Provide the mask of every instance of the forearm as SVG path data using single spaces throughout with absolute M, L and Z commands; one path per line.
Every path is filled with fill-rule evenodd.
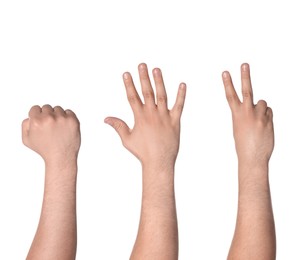
M 229 254 L 228 259 L 257 259 L 268 260 L 275 259 L 276 251 L 276 247 L 275 230 L 268 176 L 268 164 L 264 164 L 256 167 L 251 167 L 247 165 L 241 164 L 239 166 L 239 192 L 238 211 L 236 227 L 233 242 Z
M 28 255 L 26 259 L 40 259 L 45 260 L 49 259 L 66 260 L 75 259 L 77 242 L 76 215 L 76 189 L 77 167 L 76 161 L 62 168 L 50 165 L 46 166 L 45 182 L 44 195 L 41 215 L 37 231 Z
M 130 259 L 159 259 L 163 260 L 167 259 L 171 260 L 178 259 L 178 237 L 177 218 L 175 202 L 174 185 L 174 168 L 164 170 L 160 172 L 145 168 L 143 170 L 143 186 L 142 205 L 140 222 L 138 234 L 132 254 Z

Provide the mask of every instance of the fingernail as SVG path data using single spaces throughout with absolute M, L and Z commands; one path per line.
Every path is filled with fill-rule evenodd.
M 226 71 L 222 73 L 222 76 L 225 80 L 228 76 L 228 73 Z
M 245 62 L 242 66 L 242 70 L 245 71 L 247 71 L 249 69 L 249 65 L 246 63 Z
M 185 83 L 181 83 L 180 85 L 180 89 L 183 90 L 186 88 L 186 84 Z
M 129 77 L 129 73 L 127 72 L 126 71 L 123 75 L 124 80 L 127 80 Z
M 153 71 L 154 74 L 157 75 L 161 75 L 161 70 L 159 68 L 155 68 Z
M 141 63 L 139 66 L 140 71 L 141 70 L 145 70 L 147 67 L 148 66 L 144 63 Z

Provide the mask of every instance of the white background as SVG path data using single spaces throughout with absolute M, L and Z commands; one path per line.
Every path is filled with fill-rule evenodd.
M 295 78 L 296 42 L 295 31 L 296 19 L 293 1 L 234 1 L 229 0 L 195 1 L 186 0 L 178 1 L 143 0 L 111 1 L 27 1 L 1 0 L 0 5 L 0 156 L 0 259 L 25 259 L 36 229 L 40 213 L 43 192 L 44 166 L 40 157 L 21 144 L 21 123 L 32 105 L 52 104 L 72 109 L 81 121 L 82 143 L 79 160 L 78 195 L 78 246 L 77 259 L 128 259 L 136 236 L 139 218 L 141 197 L 141 171 L 139 162 L 122 146 L 119 138 L 113 129 L 103 123 L 104 118 L 109 115 L 121 117 L 133 126 L 133 115 L 126 98 L 121 76 L 123 72 L 130 71 L 138 85 L 137 65 L 141 62 L 146 62 L 150 71 L 155 67 L 160 67 L 163 72 L 169 98 L 169 105 L 173 104 L 179 83 L 183 81 L 188 85 L 188 93 L 182 120 L 181 145 L 176 168 L 176 194 L 179 226 L 180 260 L 203 259 L 226 259 L 235 224 L 237 201 L 237 165 L 233 139 L 230 112 L 224 94 L 221 76 L 222 70 L 230 70 L 236 87 L 240 90 L 240 65 L 244 62 L 250 63 L 255 100 L 265 99 L 273 109 L 276 139 L 276 145 L 270 164 L 270 179 L 277 236 L 278 259 L 296 259 L 295 242 L 296 224 L 295 151 Z

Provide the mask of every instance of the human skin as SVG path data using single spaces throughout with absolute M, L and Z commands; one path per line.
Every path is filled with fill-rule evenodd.
M 105 122 L 113 127 L 117 132 L 120 137 L 125 148 L 137 157 L 141 163 L 142 167 L 142 203 L 140 221 L 138 233 L 130 259 L 140 259 L 171 260 L 178 259 L 178 235 L 177 218 L 175 201 L 174 184 L 175 164 L 179 148 L 180 136 L 180 120 L 185 100 L 186 86 L 183 82 L 180 84 L 175 104 L 171 110 L 168 109 L 167 102 L 167 96 L 164 84 L 161 69 L 155 68 L 152 72 L 155 84 L 156 96 L 151 84 L 146 63 L 142 63 L 138 67 L 144 103 L 142 102 L 133 82 L 131 75 L 127 72 L 123 74 L 123 79 L 125 86 L 128 99 L 134 115 L 135 125 L 131 130 L 125 122 L 120 119 L 113 117 L 106 117 Z
M 80 146 L 80 129 L 79 122 L 75 114 L 70 110 L 64 110 L 58 106 L 53 108 L 49 105 L 44 105 L 42 108 L 38 106 L 33 106 L 29 113 L 29 118 L 25 119 L 22 124 L 22 138 L 24 145 L 36 152 L 43 158 L 45 165 L 45 179 L 44 194 L 41 213 L 38 227 L 30 249 L 27 256 L 26 260 L 71 260 L 75 259 L 77 243 L 76 210 L 76 189 L 77 167 L 77 159 Z
M 233 131 L 238 162 L 238 179 L 239 183 L 238 208 L 236 225 L 233 239 L 228 256 L 228 260 L 250 260 L 254 259 L 267 260 L 271 260 L 276 258 L 276 238 L 269 182 L 269 161 L 273 151 L 274 145 L 273 112 L 262 99 L 256 104 L 253 103 L 253 94 L 250 76 L 250 69 L 247 63 L 241 65 L 242 103 L 240 100 L 233 85 L 229 72 L 225 71 L 222 75 L 227 100 L 232 113 L 233 127 Z

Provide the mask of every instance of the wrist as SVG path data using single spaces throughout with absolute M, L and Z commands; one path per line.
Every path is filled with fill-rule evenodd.
M 268 174 L 269 170 L 268 163 L 255 164 L 251 164 L 243 163 L 239 162 L 238 166 L 239 178 L 239 183 L 249 184 L 253 184 L 256 186 L 263 184 L 267 182 L 268 182 Z
M 269 166 L 269 162 L 268 161 L 252 162 L 240 160 L 238 160 L 238 165 L 239 169 L 243 170 L 260 171 L 268 171 Z
M 143 174 L 155 175 L 159 176 L 160 175 L 174 175 L 174 172 L 175 164 L 165 164 L 157 163 L 159 164 L 151 163 L 147 163 L 143 164 L 142 162 L 142 168 Z
M 143 173 L 143 190 L 142 188 L 143 195 L 142 200 L 144 204 L 148 202 L 150 206 L 154 206 L 157 208 L 162 208 L 167 206 L 169 202 L 174 202 L 174 167 L 158 167 L 153 166 L 153 167 L 142 167 Z
M 144 167 L 142 169 L 143 189 L 143 193 L 147 195 L 147 193 L 149 197 L 152 196 L 152 197 L 157 194 L 170 194 L 173 192 L 174 188 L 174 180 L 175 176 L 174 171 L 174 167 L 165 167 L 167 168 L 151 166 Z M 155 194 L 153 195 L 150 194 Z
M 71 166 L 77 165 L 78 153 L 61 153 L 59 154 L 54 154 L 50 156 L 44 157 L 43 158 L 46 166 L 53 166 L 63 168 Z
M 263 153 L 257 152 L 259 153 L 252 151 L 254 152 L 242 153 L 237 153 L 237 156 L 239 164 L 248 165 L 253 168 L 260 168 L 268 166 L 271 155 L 265 154 L 267 153 Z
M 62 158 L 47 160 L 45 160 L 45 164 L 46 172 L 50 172 L 52 176 L 53 175 L 56 175 L 54 174 L 60 175 L 64 173 L 65 172 L 70 172 L 72 176 L 77 174 L 78 163 L 77 165 L 77 157 L 70 157 L 68 158 Z
M 176 160 L 172 159 L 164 158 L 154 158 L 156 157 L 145 160 L 141 160 L 141 163 L 142 167 L 144 170 L 153 171 L 169 172 L 174 171 L 175 163 Z

